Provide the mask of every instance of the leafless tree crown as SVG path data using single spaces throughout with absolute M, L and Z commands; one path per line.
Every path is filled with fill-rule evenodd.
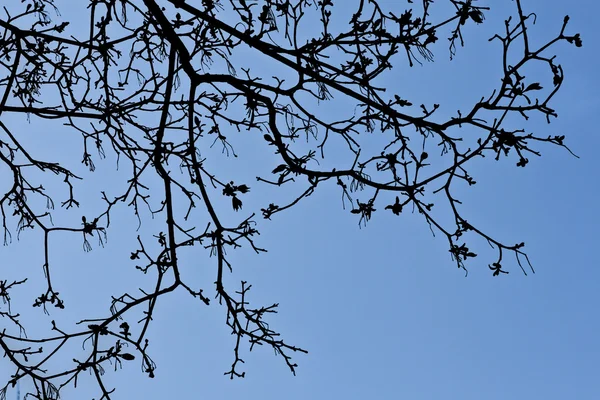
M 435 48 L 452 58 L 465 43 L 463 30 L 477 28 L 492 11 L 473 0 L 440 2 L 452 9 L 445 16 L 433 1 L 323 0 L 87 0 L 84 19 L 61 16 L 69 2 L 56 0 L 7 1 L 0 12 L 0 157 L 5 185 L 0 200 L 3 242 L 6 246 L 20 236 L 42 241 L 44 291 L 33 297 L 33 307 L 50 315 L 67 307 L 53 278 L 57 272 L 48 248 L 55 237 L 87 252 L 104 243 L 121 221 L 114 217 L 123 209 L 132 212 L 141 227 L 151 216 L 164 227 L 156 232 L 141 228 L 128 262 L 154 284 L 113 297 L 108 313 L 65 328 L 52 321 L 46 337 L 30 337 L 11 296 L 11 292 L 25 286 L 27 279 L 42 273 L 36 266 L 21 265 L 22 280 L 0 280 L 0 346 L 14 368 L 0 392 L 0 400 L 18 380 L 29 380 L 38 392 L 30 393 L 36 399 L 57 399 L 63 386 L 76 385 L 82 374 L 94 377 L 104 400 L 115 390 L 104 382 L 105 370 L 136 362 L 151 379 L 156 375 L 147 333 L 158 299 L 174 291 L 183 291 L 208 306 L 213 299 L 226 310 L 226 323 L 233 333 L 234 354 L 228 377 L 244 377 L 241 367 L 243 352 L 259 344 L 274 349 L 293 373 L 297 365 L 291 356 L 306 350 L 287 343 L 265 320 L 278 306 L 251 306 L 250 284 L 232 285 L 226 279 L 235 268 L 228 255 L 239 246 L 262 252 L 258 238 L 258 221 L 272 218 L 311 195 L 320 186 L 331 185 L 339 190 L 342 206 L 363 227 L 375 214 L 396 219 L 408 212 L 420 215 L 433 231 L 447 241 L 451 259 L 463 270 L 475 256 L 472 239 L 485 239 L 498 255 L 486 262 L 494 276 L 505 274 L 506 254 L 517 256 L 514 264 L 525 273 L 532 270 L 522 243 L 503 243 L 464 217 L 453 189 L 457 183 L 476 184 L 469 170 L 474 159 L 509 159 L 524 168 L 546 143 L 566 148 L 563 136 L 532 133 L 508 123 L 542 115 L 549 122 L 557 115 L 550 102 L 563 83 L 564 72 L 551 50 L 561 40 L 581 47 L 581 36 L 567 32 L 568 16 L 539 48 L 529 40 L 536 17 L 515 0 L 513 15 L 505 20 L 504 29 L 489 39 L 503 65 L 494 91 L 448 119 L 439 118 L 438 103 L 412 104 L 411 94 L 385 90 L 385 75 L 398 64 L 413 66 L 433 61 Z M 44 152 L 22 138 L 29 120 L 59 121 L 65 134 L 80 136 L 80 155 Z M 267 171 L 248 169 L 257 180 L 244 181 L 215 165 L 255 150 L 236 145 L 236 135 L 251 135 L 256 145 L 277 160 Z M 93 171 L 105 157 L 116 161 L 125 181 L 97 189 L 104 209 L 92 215 L 81 197 L 80 184 L 97 178 Z M 190 284 L 182 270 L 181 252 L 188 248 L 213 257 L 214 277 L 203 290 Z M 249 211 L 252 195 L 284 186 L 280 198 Z M 523 71 L 532 64 L 548 67 L 548 83 Z M 64 349 L 76 342 L 85 349 L 75 357 Z M 337 102 L 344 104 L 345 116 L 327 112 Z M 143 319 L 131 319 L 138 311 Z

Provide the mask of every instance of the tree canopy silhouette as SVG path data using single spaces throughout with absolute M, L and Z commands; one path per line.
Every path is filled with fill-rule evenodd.
M 477 254 L 472 240 L 484 239 L 498 254 L 486 262 L 493 276 L 507 273 L 507 254 L 516 256 L 512 264 L 524 273 L 533 271 L 522 242 L 503 243 L 475 222 L 464 218 L 454 187 L 477 184 L 469 172 L 474 160 L 485 158 L 486 162 L 507 158 L 523 169 L 545 144 L 566 148 L 565 137 L 527 131 L 517 124 L 538 115 L 550 122 L 557 114 L 550 104 L 563 82 L 564 72 L 551 50 L 561 40 L 581 47 L 581 37 L 567 30 L 568 16 L 553 36 L 534 46 L 530 36 L 536 16 L 514 0 L 514 15 L 506 16 L 505 29 L 489 39 L 501 62 L 492 93 L 481 93 L 479 101 L 445 119 L 436 100 L 414 105 L 411 93 L 396 93 L 385 83 L 391 68 L 400 64 L 412 66 L 434 61 L 434 50 L 454 58 L 466 41 L 463 30 L 484 23 L 490 9 L 473 0 L 448 0 L 451 11 L 437 11 L 433 0 L 399 2 L 320 0 L 88 0 L 85 18 L 66 13 L 67 1 L 52 0 L 10 1 L 3 8 L 0 18 L 0 157 L 5 184 L 0 201 L 4 244 L 27 237 L 43 256 L 42 271 L 27 264 L 20 268 L 21 280 L 0 280 L 0 346 L 14 368 L 5 386 L 0 386 L 0 400 L 19 380 L 31 380 L 37 399 L 57 399 L 63 386 L 75 385 L 84 371 L 94 376 L 104 400 L 115 390 L 103 382 L 104 370 L 135 361 L 151 379 L 156 375 L 147 334 L 157 302 L 173 291 L 183 291 L 204 304 L 222 307 L 234 339 L 234 356 L 227 377 L 244 377 L 242 354 L 258 345 L 271 347 L 293 373 L 297 367 L 293 354 L 307 351 L 283 340 L 266 320 L 278 305 L 251 306 L 250 283 L 232 284 L 225 277 L 236 272 L 228 254 L 242 246 L 261 254 L 258 225 L 293 207 L 323 185 L 332 185 L 339 190 L 342 208 L 362 227 L 373 217 L 402 219 L 404 213 L 417 213 L 448 245 L 451 261 L 464 271 Z M 137 245 L 127 261 L 145 281 L 144 287 L 113 296 L 106 315 L 91 315 L 74 326 L 60 326 L 53 319 L 45 336 L 30 337 L 20 315 L 25 304 L 11 304 L 11 293 L 37 277 L 44 280 L 44 290 L 32 298 L 34 308 L 49 315 L 68 307 L 53 277 L 62 272 L 54 266 L 50 242 L 56 238 L 76 250 L 92 251 L 129 220 L 116 216 L 128 209 L 138 221 Z M 62 123 L 62 135 L 78 135 L 81 152 L 45 150 L 23 136 L 29 120 L 50 120 Z M 200 289 L 187 280 L 181 255 L 190 249 L 211 259 L 214 276 Z M 223 167 L 229 159 L 249 157 L 260 148 L 270 153 L 268 171 L 250 161 L 243 169 L 257 178 L 250 182 Z M 99 186 L 96 193 L 84 195 L 80 189 L 84 182 L 101 182 L 96 166 L 116 161 L 122 181 Z M 277 197 L 251 210 L 253 194 L 266 193 Z M 535 77 L 526 72 L 532 63 L 547 67 L 549 74 Z M 250 135 L 254 147 L 236 144 L 241 135 Z M 102 209 L 86 204 L 91 197 L 101 200 Z M 152 218 L 162 229 L 143 229 Z M 332 113 L 322 111 L 338 104 L 343 111 Z M 67 344 L 81 345 L 75 358 Z

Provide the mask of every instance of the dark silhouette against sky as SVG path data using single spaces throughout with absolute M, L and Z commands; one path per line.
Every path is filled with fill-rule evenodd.
M 580 195 L 596 178 L 589 163 L 592 141 L 581 134 L 592 107 L 581 91 L 598 83 L 579 58 L 591 41 L 564 4 L 554 10 L 537 1 L 445 1 L 179 0 L 25 1 L 9 0 L 0 14 L 0 200 L 4 243 L 0 276 L 0 346 L 5 357 L 0 364 L 0 400 L 19 387 L 35 398 L 153 398 L 251 395 L 269 398 L 593 398 L 588 355 L 598 351 L 582 315 L 593 310 L 595 292 L 576 270 L 591 261 L 579 218 L 593 208 L 593 195 Z M 561 372 L 565 365 L 578 365 L 578 373 Z M 584 224 L 598 221 L 594 210 Z

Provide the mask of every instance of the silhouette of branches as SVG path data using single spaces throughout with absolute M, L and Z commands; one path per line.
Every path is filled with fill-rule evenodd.
M 266 320 L 279 305 L 251 306 L 251 285 L 244 280 L 236 290 L 224 277 L 235 270 L 227 252 L 245 245 L 258 254 L 265 251 L 257 240 L 259 218 L 244 205 L 251 196 L 268 187 L 300 187 L 300 195 L 262 205 L 263 220 L 293 207 L 329 181 L 340 190 L 343 205 L 362 227 L 379 214 L 395 219 L 410 211 L 419 213 L 434 233 L 446 238 L 454 264 L 463 270 L 476 254 L 471 243 L 478 238 L 486 240 L 498 253 L 488 264 L 494 276 L 507 273 L 505 254 L 513 254 L 523 273 L 532 268 L 522 243 L 502 242 L 467 218 L 455 191 L 456 183 L 477 184 L 469 171 L 473 161 L 483 157 L 512 159 L 518 167 L 526 167 L 544 143 L 566 148 L 564 136 L 545 136 L 514 127 L 508 117 L 542 116 L 549 122 L 558 115 L 550 103 L 564 81 L 564 71 L 550 51 L 561 40 L 581 47 L 581 37 L 567 32 L 568 19 L 538 48 L 528 39 L 536 16 L 525 13 L 520 0 L 515 0 L 514 16 L 506 18 L 505 29 L 489 40 L 500 44 L 502 76 L 491 95 L 485 95 L 469 108 L 446 120 L 438 116 L 439 105 L 414 104 L 410 93 L 387 92 L 380 84 L 393 65 L 432 62 L 437 40 L 448 39 L 451 59 L 465 43 L 464 26 L 483 24 L 490 10 L 473 0 L 448 0 L 455 9 L 447 16 L 437 12 L 432 0 L 426 0 L 401 13 L 376 0 L 356 0 L 334 5 L 334 0 L 89 0 L 85 24 L 61 17 L 59 0 L 32 0 L 4 5 L 0 19 L 0 157 L 10 184 L 0 198 L 4 245 L 32 230 L 42 232 L 44 291 L 33 299 L 33 306 L 48 314 L 67 307 L 53 278 L 56 272 L 50 254 L 50 238 L 80 238 L 83 251 L 91 252 L 96 242 L 102 247 L 120 221 L 113 216 L 123 208 L 131 210 L 140 227 L 148 217 L 163 221 L 163 231 L 140 233 L 130 257 L 140 274 L 153 277 L 153 286 L 112 298 L 109 315 L 86 319 L 67 329 L 52 321 L 49 336 L 29 338 L 9 294 L 28 280 L 0 280 L 0 319 L 5 324 L 0 333 L 0 347 L 15 368 L 0 395 L 22 378 L 31 380 L 35 399 L 57 399 L 63 387 L 76 384 L 84 371 L 96 379 L 102 399 L 110 399 L 114 390 L 102 380 L 107 367 L 120 368 L 123 363 L 138 362 L 150 379 L 156 375 L 147 333 L 159 298 L 180 289 L 208 306 L 213 295 L 226 312 L 226 322 L 234 337 L 234 359 L 226 376 L 242 377 L 243 352 L 262 345 L 272 348 L 294 374 L 297 366 L 292 356 L 307 351 L 284 341 Z M 61 121 L 64 129 L 81 137 L 81 159 L 64 167 L 57 162 L 58 154 L 43 154 L 23 138 L 15 118 Z M 245 157 L 250 150 L 236 145 L 235 132 L 258 133 L 256 144 L 270 150 L 279 161 L 265 173 L 257 170 L 256 183 L 238 181 L 216 170 L 212 149 L 230 158 Z M 129 171 L 122 191 L 119 185 L 99 188 L 104 210 L 91 216 L 78 190 L 108 155 L 116 156 L 120 171 Z M 193 288 L 182 273 L 181 252 L 190 247 L 208 251 L 214 260 L 214 291 Z M 354 111 L 339 119 L 318 109 L 341 100 L 353 102 Z M 532 63 L 547 67 L 551 81 L 545 82 L 524 72 Z M 262 60 L 281 72 L 271 77 L 246 62 L 251 57 Z M 86 354 L 78 358 L 66 356 L 68 343 L 80 342 Z M 441 201 L 449 207 L 452 222 L 447 224 L 447 213 L 433 206 Z M 82 221 L 72 224 L 64 215 L 74 215 Z M 132 319 L 135 312 L 144 316 L 136 325 Z M 48 361 L 61 358 L 60 369 Z M 45 185 L 58 176 L 60 185 Z M 78 172 L 78 162 L 88 170 Z M 327 161 L 332 151 L 336 162 Z

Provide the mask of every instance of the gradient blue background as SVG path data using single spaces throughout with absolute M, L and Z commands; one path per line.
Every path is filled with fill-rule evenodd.
M 224 309 L 215 303 L 208 309 L 182 293 L 161 299 L 150 333 L 153 357 L 158 366 L 154 381 L 140 372 L 137 359 L 118 373 L 107 372 L 107 382 L 117 387 L 116 399 L 210 398 L 295 399 L 600 399 L 599 291 L 598 246 L 599 203 L 598 122 L 599 101 L 598 50 L 600 5 L 593 1 L 557 1 L 523 0 L 524 10 L 538 14 L 538 24 L 529 31 L 532 38 L 542 40 L 558 32 L 565 13 L 571 16 L 569 32 L 581 32 L 584 46 L 580 50 L 563 42 L 554 48 L 567 76 L 562 89 L 552 103 L 560 117 L 549 125 L 540 117 L 527 125 L 529 131 L 568 135 L 566 143 L 580 158 L 571 157 L 564 149 L 542 146 L 543 158 L 532 158 L 526 169 L 514 168 L 515 160 L 481 162 L 474 172 L 478 185 L 461 192 L 467 217 L 505 241 L 524 242 L 537 274 L 524 276 L 515 264 L 510 265 L 510 274 L 493 279 L 484 258 L 471 264 L 468 277 L 452 263 L 443 237 L 433 238 L 425 222 L 415 214 L 394 218 L 388 213 L 376 213 L 366 228 L 358 229 L 357 218 L 342 209 L 335 185 L 324 187 L 298 206 L 262 225 L 259 244 L 270 252 L 259 256 L 233 255 L 237 267 L 232 283 L 246 278 L 254 285 L 251 300 L 256 304 L 280 303 L 280 313 L 268 319 L 285 340 L 309 350 L 309 355 L 297 355 L 297 377 L 267 348 L 244 354 L 246 378 L 232 381 L 223 375 L 232 362 L 234 341 L 224 323 Z M 489 73 L 499 66 L 499 45 L 486 42 L 514 9 L 513 1 L 488 2 L 493 8 L 485 25 L 466 28 L 467 47 L 458 51 L 457 59 L 449 63 L 445 37 L 441 35 L 435 62 L 410 69 L 402 65 L 393 70 L 388 85 L 413 101 L 439 102 L 448 113 L 489 93 L 494 84 Z M 141 279 L 125 257 L 135 249 L 124 245 L 127 232 L 109 232 L 109 244 L 86 255 L 75 238 L 72 242 L 76 252 L 60 251 L 69 241 L 56 240 L 54 257 L 65 266 L 54 272 L 69 306 L 62 316 L 30 316 L 46 326 L 49 318 L 76 320 L 88 307 L 105 316 L 108 298 L 75 299 L 104 286 L 114 296 L 131 289 L 131 279 Z M 0 250 L 3 259 L 0 274 L 12 277 L 26 276 L 22 269 L 39 272 L 41 255 L 28 250 L 32 239 L 26 238 Z M 91 377 L 80 381 L 81 393 L 65 390 L 63 399 L 98 397 Z M 214 271 L 207 267 L 196 272 L 205 290 L 211 290 Z M 14 293 L 15 302 L 31 303 L 35 291 Z M 0 360 L 0 378 L 4 381 L 12 371 L 4 359 Z M 110 182 L 102 170 L 96 176 L 97 188 Z M 40 126 L 33 122 L 27 134 L 35 135 Z M 408 6 L 399 0 L 398 14 Z M 120 272 L 106 273 L 109 264 Z M 256 205 L 267 200 L 258 195 Z M 142 232 L 154 225 L 145 222 Z M 203 262 L 190 256 L 189 263 Z M 252 194 L 261 193 L 255 183 Z M 5 113 L 2 121 L 13 122 Z M 326 106 L 337 107 L 335 99 Z

